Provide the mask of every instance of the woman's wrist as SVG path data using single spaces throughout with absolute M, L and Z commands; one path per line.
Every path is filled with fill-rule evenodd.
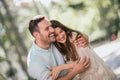
M 74 65 L 74 63 L 69 63 L 71 64 L 64 64 L 59 67 L 63 70 L 69 69 L 72 69 Z

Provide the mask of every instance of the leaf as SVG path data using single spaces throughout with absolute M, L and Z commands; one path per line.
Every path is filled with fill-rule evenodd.
M 7 61 L 7 59 L 3 57 L 0 56 L 0 62 Z

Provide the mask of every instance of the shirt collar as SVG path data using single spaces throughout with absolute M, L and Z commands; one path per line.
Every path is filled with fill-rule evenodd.
M 43 52 L 47 52 L 52 51 L 53 45 L 54 44 L 51 44 L 49 49 L 45 49 L 41 48 L 36 44 L 35 45 L 35 40 L 33 43 L 33 47 L 37 49 L 38 50 L 42 51 Z

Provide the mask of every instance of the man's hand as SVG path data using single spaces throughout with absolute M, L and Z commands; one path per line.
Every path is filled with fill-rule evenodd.
M 61 66 L 57 66 L 55 67 L 49 68 L 50 72 L 51 70 L 51 75 L 50 73 L 49 77 L 52 76 L 52 80 L 56 80 L 58 76 L 62 70 Z
M 88 41 L 89 43 L 88 38 L 88 36 L 84 34 L 83 35 L 79 34 L 80 35 L 77 35 L 75 40 L 73 42 L 76 46 L 80 47 L 84 47 L 88 46 Z

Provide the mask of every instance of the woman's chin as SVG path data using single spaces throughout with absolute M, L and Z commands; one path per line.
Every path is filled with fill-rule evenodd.
M 61 41 L 58 43 L 65 44 L 66 41 Z

